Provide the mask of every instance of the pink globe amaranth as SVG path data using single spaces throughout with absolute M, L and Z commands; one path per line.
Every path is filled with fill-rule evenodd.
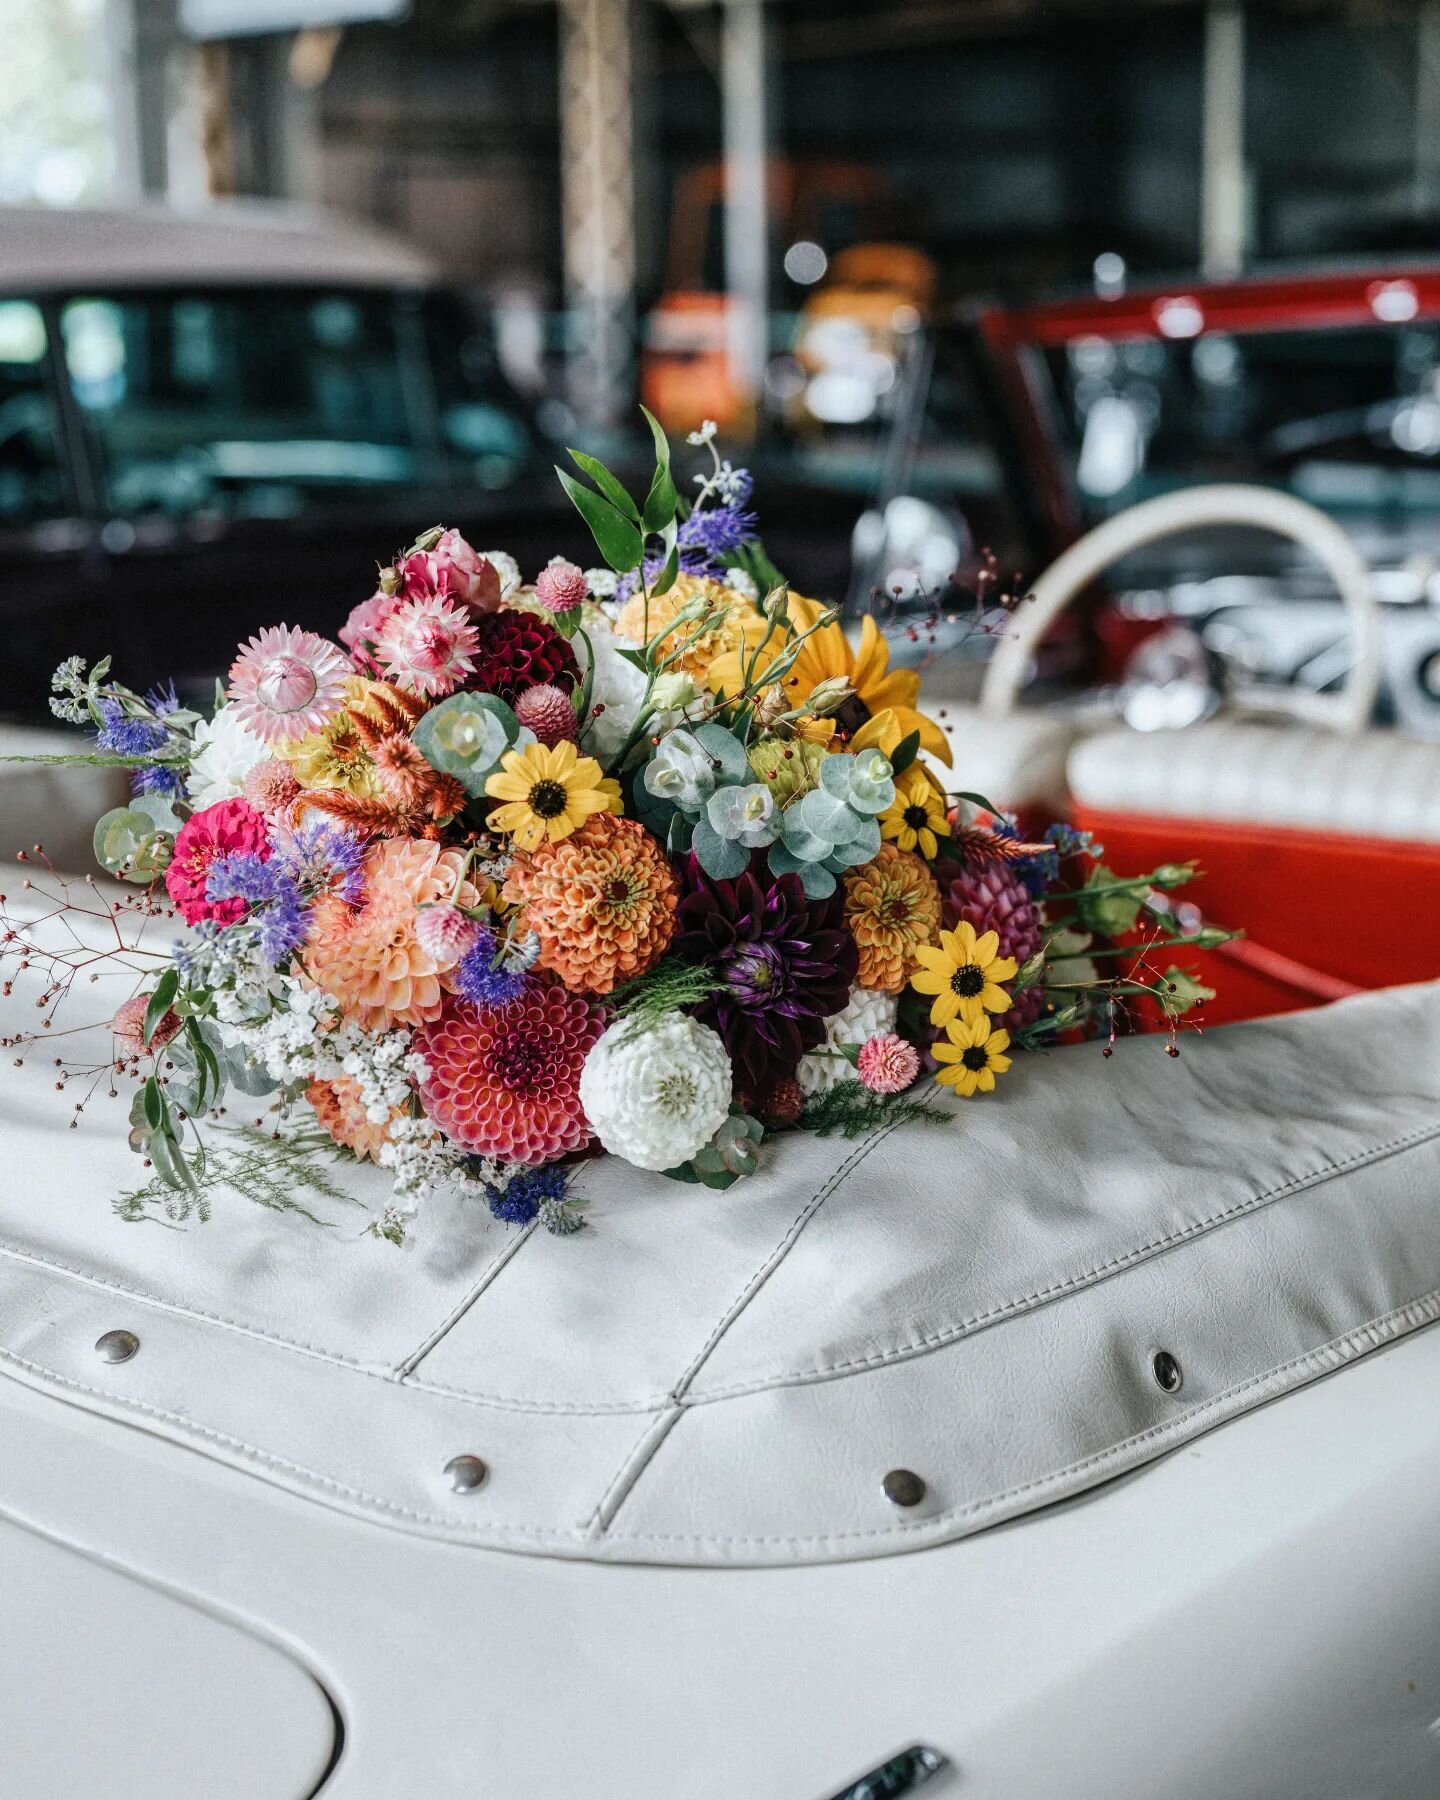
M 551 747 L 562 741 L 575 741 L 577 737 L 577 719 L 573 703 L 567 694 L 553 683 L 542 683 L 520 694 L 514 704 L 515 716 L 521 725 L 530 729 L 541 744 Z
M 542 570 L 535 583 L 534 594 L 537 602 L 551 612 L 562 613 L 582 605 L 589 596 L 589 584 L 584 572 L 577 564 L 558 558 Z
M 210 865 L 219 857 L 244 852 L 267 858 L 271 853 L 265 816 L 245 799 L 230 799 L 219 802 L 193 815 L 177 834 L 172 859 L 164 877 L 168 894 L 188 924 L 209 920 L 229 925 L 245 915 L 248 903 L 237 897 L 213 902 L 208 899 L 206 890 Z
M 479 926 L 458 907 L 448 902 L 436 902 L 420 906 L 416 916 L 415 936 L 422 948 L 438 965 L 451 966 L 469 949 L 478 934 Z

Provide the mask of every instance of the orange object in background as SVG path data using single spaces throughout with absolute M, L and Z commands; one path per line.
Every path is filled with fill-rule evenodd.
M 1319 833 L 1303 829 L 1120 814 L 1079 807 L 1074 822 L 1103 843 L 1105 864 L 1120 873 L 1143 871 L 1180 855 L 1197 860 L 1202 872 L 1179 896 L 1198 905 L 1208 923 L 1245 930 L 1245 939 L 1210 953 L 1170 947 L 1156 955 L 1196 972 L 1201 981 L 1217 990 L 1217 999 L 1204 1007 L 1203 1023 L 1216 1024 L 1303 1009 L 1360 990 L 1440 978 L 1440 909 L 1432 899 L 1440 890 L 1440 845 Z

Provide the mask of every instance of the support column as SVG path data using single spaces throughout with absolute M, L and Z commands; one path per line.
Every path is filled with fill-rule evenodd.
M 629 414 L 634 392 L 634 292 L 636 273 L 635 226 L 632 0 L 561 0 L 561 138 L 566 299 L 570 317 L 569 381 L 572 404 L 584 423 L 603 430 L 617 425 Z
M 115 184 L 118 196 L 127 200 L 165 197 L 169 187 L 168 138 L 172 106 L 171 65 L 176 43 L 176 0 L 108 0 L 105 22 L 110 78 L 111 109 L 116 150 Z
M 768 352 L 769 273 L 767 60 L 765 0 L 724 0 L 721 71 L 726 195 L 724 240 L 728 297 L 727 348 L 730 376 L 745 413 L 752 415 L 759 401 Z
M 1247 199 L 1245 165 L 1245 44 L 1243 7 L 1235 0 L 1210 0 L 1205 17 L 1201 207 L 1201 269 L 1206 278 L 1221 279 L 1237 274 L 1244 264 L 1247 247 Z

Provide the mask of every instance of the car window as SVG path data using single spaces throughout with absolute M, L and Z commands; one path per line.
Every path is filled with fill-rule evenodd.
M 1433 513 L 1440 504 L 1440 323 L 1418 321 L 1402 325 L 1200 334 L 1180 339 L 1080 337 L 1050 354 L 1077 490 L 1090 517 L 1100 517 L 1174 486 L 1205 480 L 1254 480 L 1281 485 L 1329 509 L 1386 507 Z
M 455 296 L 439 296 L 426 310 L 425 338 L 441 436 L 454 476 L 463 483 L 493 491 L 510 487 L 526 471 L 534 455 L 534 436 L 519 400 L 500 370 L 495 338 L 487 323 L 473 317 Z
M 39 308 L 27 301 L 0 301 L 0 527 L 31 524 L 70 511 L 52 397 L 46 382 L 47 330 Z
M 74 393 L 96 439 L 108 506 L 118 513 L 282 517 L 301 514 L 340 495 L 408 484 L 427 473 L 425 380 L 406 379 L 412 361 L 396 295 L 385 293 L 270 290 L 73 297 L 61 309 L 65 356 Z

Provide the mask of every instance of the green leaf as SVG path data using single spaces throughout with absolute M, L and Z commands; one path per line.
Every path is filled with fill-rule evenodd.
M 678 575 L 678 547 L 672 547 L 663 565 L 650 589 L 651 595 L 657 597 L 669 591 L 673 586 Z
M 954 797 L 968 802 L 997 817 L 1003 817 L 1002 809 L 983 795 L 975 792 L 959 791 Z
M 659 533 L 674 521 L 678 506 L 679 496 L 668 462 L 657 464 L 642 515 L 642 523 L 647 533 Z
M 165 1103 L 156 1077 L 152 1074 L 145 1082 L 143 1092 L 143 1104 L 145 1121 L 152 1131 L 160 1129 L 165 1113 Z
M 647 659 L 644 651 L 616 645 L 615 652 L 618 656 L 641 671 L 646 672 L 648 668 Z
M 917 729 L 901 739 L 890 759 L 892 775 L 898 775 L 904 772 L 914 761 L 919 749 L 920 733 Z
M 643 553 L 643 539 L 639 528 L 624 516 L 608 501 L 557 467 L 556 472 L 566 492 L 584 519 L 603 558 L 616 573 L 626 574 L 639 567 Z
M 710 757 L 720 765 L 720 772 L 726 782 L 746 784 L 751 780 L 751 771 L 745 747 L 732 733 L 714 722 L 708 722 L 695 728 L 694 735 Z
M 1076 911 L 1082 923 L 1091 930 L 1113 938 L 1133 929 L 1138 918 L 1144 892 L 1125 891 L 1089 894 L 1086 889 L 1109 887 L 1117 882 L 1115 873 L 1102 864 L 1096 864 L 1091 870 L 1083 887 L 1076 894 Z
M 566 451 L 582 471 L 590 476 L 602 493 L 625 517 L 638 524 L 641 518 L 640 511 L 624 486 L 604 464 L 589 454 L 570 448 Z
M 1153 990 L 1168 1016 L 1178 1017 L 1193 1008 L 1215 998 L 1216 991 L 1200 982 L 1190 973 L 1176 966 L 1171 966 Z
M 472 797 L 483 797 L 486 780 L 496 771 L 506 753 L 517 745 L 521 729 L 512 709 L 496 696 L 470 692 L 453 695 L 430 709 L 415 728 L 414 742 L 429 764 L 438 771 L 456 777 Z
M 163 972 L 146 1006 L 142 1028 L 142 1040 L 146 1047 L 150 1046 L 155 1032 L 171 1007 L 179 986 L 179 972 L 173 966 Z
M 670 464 L 670 446 L 663 428 L 653 414 L 642 404 L 640 408 L 650 428 L 656 451 L 657 465 L 668 469 Z

